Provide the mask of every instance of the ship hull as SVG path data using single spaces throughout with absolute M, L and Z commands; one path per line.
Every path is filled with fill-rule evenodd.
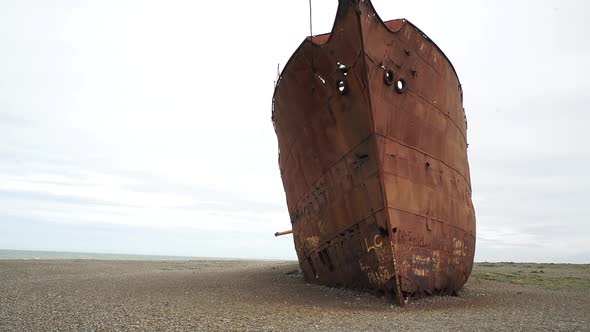
M 306 38 L 283 69 L 273 97 L 273 121 L 279 144 L 279 164 L 291 220 L 296 251 L 306 280 L 324 285 L 373 290 L 396 299 L 401 304 L 425 294 L 453 294 L 462 287 L 471 273 L 475 248 L 475 215 L 472 203 L 466 139 L 466 120 L 462 104 L 462 91 L 455 70 L 442 51 L 418 29 L 406 20 L 381 21 L 370 1 L 340 1 L 332 33 Z

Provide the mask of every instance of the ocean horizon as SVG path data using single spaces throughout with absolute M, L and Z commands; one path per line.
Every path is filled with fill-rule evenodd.
M 0 260 L 17 260 L 21 259 L 26 260 L 67 260 L 71 259 L 94 260 L 228 260 L 233 258 L 205 257 L 184 256 L 164 255 L 153 255 L 131 254 L 106 253 L 84 252 L 54 251 L 24 250 L 0 249 Z

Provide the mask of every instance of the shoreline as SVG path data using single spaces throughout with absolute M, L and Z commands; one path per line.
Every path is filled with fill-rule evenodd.
M 4 249 L 0 249 L 0 260 L 65 260 L 76 259 L 103 260 L 156 261 L 172 261 L 195 260 L 249 260 L 272 261 L 290 261 L 290 259 L 272 258 L 252 258 L 230 257 L 210 257 L 188 256 L 165 255 L 145 254 L 132 254 L 118 253 L 96 252 L 59 251 L 27 250 Z M 297 262 L 296 257 L 292 261 Z

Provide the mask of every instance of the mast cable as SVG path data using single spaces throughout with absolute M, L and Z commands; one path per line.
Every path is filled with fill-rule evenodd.
M 310 21 L 310 35 L 313 39 L 312 21 L 312 0 L 309 0 L 309 13 L 310 19 L 309 17 Z
M 312 0 L 309 0 L 309 14 L 310 32 L 310 40 L 312 43 L 313 45 L 313 38 L 312 19 Z M 311 60 L 312 72 L 315 73 L 314 58 L 314 47 L 312 47 L 312 54 Z

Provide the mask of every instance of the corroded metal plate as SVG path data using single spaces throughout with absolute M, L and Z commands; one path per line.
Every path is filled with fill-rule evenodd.
M 475 216 L 472 202 L 466 138 L 467 125 L 462 103 L 462 89 L 453 66 L 439 48 L 422 32 L 406 20 L 381 21 L 370 1 L 341 0 L 332 33 L 306 38 L 287 63 L 277 84 L 273 99 L 273 121 L 279 144 L 279 164 L 289 209 L 298 259 L 307 281 L 325 285 L 374 290 L 396 299 L 400 304 L 425 294 L 452 294 L 462 287 L 471 273 L 475 247 Z

